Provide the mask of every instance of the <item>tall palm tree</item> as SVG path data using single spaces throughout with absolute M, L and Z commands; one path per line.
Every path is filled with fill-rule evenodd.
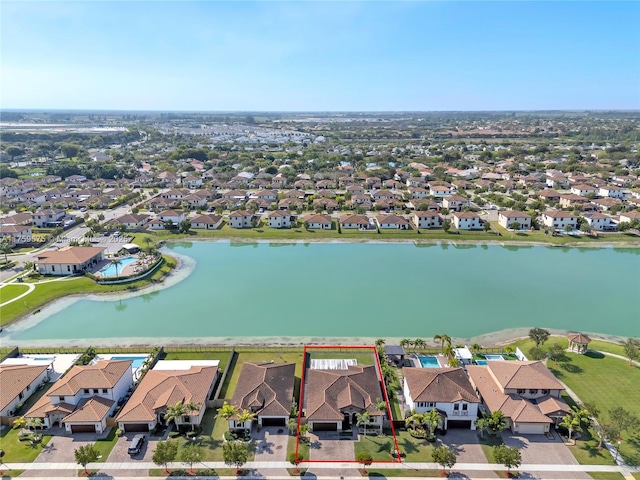
M 426 342 L 422 339 L 420 338 L 418 338 L 413 341 L 414 349 L 415 350 L 422 349 L 426 346 Z
M 185 403 L 179 401 L 174 405 L 169 405 L 164 415 L 164 418 L 167 423 L 171 423 L 173 421 L 177 428 L 178 422 L 184 416 L 200 409 L 200 405 L 196 403 L 191 402 Z
M 217 416 L 219 416 L 227 421 L 238 414 L 238 410 L 235 406 L 231 405 L 226 402 L 224 402 L 222 408 L 221 406 L 218 410 Z
M 429 429 L 429 433 L 430 437 L 434 437 L 436 428 L 440 425 L 441 421 L 441 417 L 437 410 L 434 408 L 425 413 L 423 417 L 423 422 L 427 427 Z
M 119 267 L 122 265 L 122 261 L 118 258 L 114 258 L 112 261 L 113 266 L 114 265 L 116 272 L 116 277 L 119 275 L 118 268 Z
M 412 342 L 410 339 L 405 339 L 407 338 L 400 340 L 400 346 L 406 349 L 407 348 L 411 346 Z
M 385 339 L 381 338 L 378 338 L 375 342 L 375 346 L 379 348 L 383 346 L 386 342 L 385 343 Z
M 562 426 L 567 428 L 569 435 L 568 439 L 571 440 L 572 432 L 575 430 L 579 430 L 585 424 L 589 422 L 589 412 L 585 409 L 581 409 L 577 407 L 573 406 L 570 413 L 564 416 L 560 424 Z
M 12 253 L 13 250 L 11 244 L 7 241 L 2 241 L 0 244 L 0 253 L 4 254 L 5 259 L 5 263 L 8 263 L 8 259 L 7 255 L 11 253 Z
M 154 242 L 153 241 L 150 237 L 146 236 L 143 239 L 143 243 L 144 243 L 147 250 L 149 250 L 150 244 Z
M 436 334 L 433 338 L 434 341 L 440 341 L 441 345 L 442 353 L 444 353 L 444 347 L 445 343 L 449 345 L 451 345 L 451 337 L 445 334 Z
M 444 356 L 445 356 L 449 359 L 455 358 L 455 350 L 451 344 L 450 343 L 445 346 L 444 345 L 443 352 Z
M 369 412 L 365 411 L 365 412 L 356 414 L 356 425 L 359 427 L 364 426 L 363 431 L 364 431 L 364 435 L 366 438 L 366 427 L 370 422 L 371 418 L 371 414 Z
M 247 409 L 243 409 L 243 410 L 239 412 L 237 417 L 239 422 L 242 422 L 244 428 L 247 433 L 249 432 L 250 428 L 247 428 L 246 423 L 249 422 L 253 421 L 257 416 L 256 414 Z

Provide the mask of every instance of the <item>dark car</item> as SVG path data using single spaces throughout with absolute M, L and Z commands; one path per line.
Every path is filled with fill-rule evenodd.
M 146 440 L 145 435 L 139 434 L 134 436 L 128 448 L 128 455 L 135 455 L 139 454 Z

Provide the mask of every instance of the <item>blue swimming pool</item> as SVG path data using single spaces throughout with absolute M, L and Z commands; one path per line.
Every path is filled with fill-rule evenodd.
M 436 356 L 418 356 L 420 363 L 423 368 L 440 368 L 440 364 Z
M 477 365 L 486 366 L 487 364 L 486 360 L 476 360 L 475 362 Z
M 113 356 L 112 355 L 111 360 L 130 360 L 134 363 L 132 363 L 132 367 L 133 369 L 137 369 L 141 368 L 144 362 L 147 358 L 147 356 L 137 356 L 133 355 L 129 356 L 124 355 L 126 356 Z
M 136 257 L 127 257 L 120 259 L 121 264 L 117 267 L 117 271 L 115 265 L 111 263 L 99 271 L 103 276 L 115 276 L 117 272 L 117 274 L 121 273 L 125 266 L 132 262 L 136 260 Z
M 42 361 L 52 361 L 56 358 L 54 357 L 33 357 L 33 360 Z
M 485 358 L 486 360 L 495 361 L 500 361 L 504 360 L 504 357 L 502 355 L 486 354 L 485 353 Z

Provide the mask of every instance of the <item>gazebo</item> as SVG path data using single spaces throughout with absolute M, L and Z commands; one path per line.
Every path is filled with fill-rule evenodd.
M 569 345 L 569 351 L 575 352 L 580 354 L 584 354 L 587 350 L 589 344 L 591 340 L 588 336 L 580 333 L 572 333 L 568 335 Z

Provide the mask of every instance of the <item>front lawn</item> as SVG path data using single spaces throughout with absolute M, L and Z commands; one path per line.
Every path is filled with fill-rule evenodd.
M 362 475 L 373 479 L 378 478 L 383 479 L 389 477 L 441 477 L 441 470 L 433 470 L 413 469 L 409 468 L 403 469 L 385 469 L 367 468 L 366 474 L 362 473 Z
M 310 447 L 308 441 L 304 441 L 299 443 L 298 450 L 298 458 L 304 461 L 308 461 L 310 458 Z M 287 454 L 286 458 L 288 462 L 290 455 L 296 451 L 296 436 L 289 435 L 287 445 Z
M 98 462 L 106 462 L 109 455 L 117 442 L 119 438 L 115 435 L 117 427 L 112 427 L 108 435 L 103 439 L 97 440 L 94 444 L 99 453 L 99 457 Z
M 566 357 L 566 361 L 558 363 L 548 362 L 549 369 L 571 389 L 575 392 L 582 402 L 589 402 L 595 404 L 601 412 L 600 420 L 606 422 L 609 408 L 618 406 L 622 407 L 640 417 L 640 368 L 635 366 L 629 367 L 627 361 L 593 352 L 582 355 L 569 353 Z M 637 430 L 632 432 L 623 432 L 623 439 L 620 449 L 621 454 L 630 465 L 640 465 L 640 434 Z
M 619 472 L 588 472 L 588 475 L 592 478 L 598 480 L 623 480 L 626 478 Z
M 374 461 L 394 461 L 392 454 L 395 450 L 393 436 L 389 430 L 388 434 L 378 435 L 367 435 L 366 437 L 360 434 L 360 440 L 354 443 L 356 459 L 360 452 L 365 452 L 369 453 Z
M 503 444 L 503 441 L 500 435 L 493 436 L 486 433 L 484 435 L 479 437 L 482 450 L 486 458 L 489 463 L 493 463 L 493 447 Z
M 403 456 L 403 461 L 408 462 L 432 462 L 432 451 L 434 446 L 438 446 L 438 442 L 429 442 L 424 439 L 418 439 L 411 436 L 407 431 L 404 430 L 400 431 L 396 431 L 396 436 L 400 451 Z
M 16 429 L 4 427 L 0 435 L 0 449 L 6 453 L 2 460 L 5 463 L 30 463 L 34 461 L 43 448 L 51 439 L 52 435 L 43 435 L 41 441 L 33 446 L 29 440 L 23 441 L 19 440 L 21 429 Z

